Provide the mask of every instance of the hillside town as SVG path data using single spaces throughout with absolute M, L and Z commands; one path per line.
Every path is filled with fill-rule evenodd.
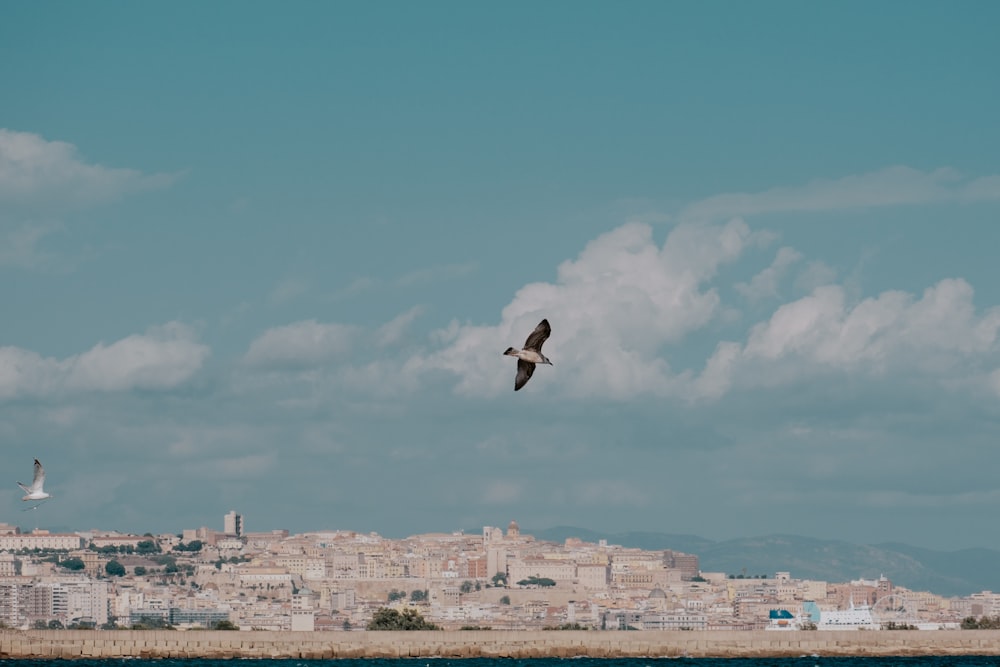
M 896 586 L 887 577 L 838 583 L 797 579 L 789 571 L 763 576 L 701 571 L 697 555 L 668 550 L 651 551 L 571 538 L 562 543 L 542 541 L 521 533 L 515 520 L 504 529 L 486 526 L 480 534 L 436 533 L 393 539 L 350 531 L 322 531 L 291 535 L 285 530 L 245 532 L 241 515 L 232 510 L 223 519 L 223 529 L 186 529 L 180 534 L 138 535 L 96 530 L 71 533 L 23 532 L 16 527 L 0 523 L 0 624 L 9 628 L 142 628 L 337 631 L 364 630 L 378 611 L 386 608 L 414 613 L 443 629 L 744 630 L 902 629 L 952 629 L 969 617 L 996 616 L 1000 610 L 1000 594 L 985 592 L 961 598 L 949 598 Z

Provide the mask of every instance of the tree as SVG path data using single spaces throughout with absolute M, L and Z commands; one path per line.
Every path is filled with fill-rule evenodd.
M 406 596 L 406 592 L 394 589 L 393 589 L 388 592 L 387 597 L 388 602 L 393 602 L 397 600 L 404 599 Z
M 69 570 L 77 571 L 82 570 L 86 567 L 84 563 L 80 558 L 72 557 L 64 560 L 58 563 L 59 566 Z
M 161 550 L 158 544 L 152 540 L 144 540 L 137 543 L 135 550 L 138 554 L 144 554 L 159 553 Z
M 47 627 L 50 629 L 64 629 L 64 625 L 61 621 L 57 619 L 49 620 Z
M 220 620 L 213 623 L 210 629 L 215 630 L 224 630 L 228 631 L 239 630 L 239 627 L 229 620 Z
M 526 579 L 521 580 L 516 583 L 520 586 L 529 586 L 552 587 L 556 585 L 556 582 L 550 578 L 531 576 Z
M 472 592 L 473 588 L 473 584 L 470 580 L 466 580 L 461 583 L 460 589 L 461 594 L 467 594 Z
M 507 575 L 502 572 L 497 572 L 491 579 L 493 586 L 497 586 L 502 585 L 498 582 L 502 582 L 503 587 L 507 585 Z
M 342 625 L 342 629 L 345 631 L 349 631 L 353 628 L 352 627 L 350 620 L 345 618 Z
M 439 626 L 428 622 L 415 609 L 405 609 L 401 614 L 397 609 L 381 608 L 374 613 L 372 620 L 367 626 L 367 630 L 379 631 L 384 630 L 439 630 Z
M 503 605 L 510 605 L 511 603 L 509 596 L 505 595 L 499 599 L 499 603 Z
M 106 573 L 112 576 L 124 576 L 126 573 L 126 569 L 121 563 L 116 560 L 111 560 L 105 565 L 105 569 Z
M 147 569 L 143 566 L 136 566 L 134 569 L 134 574 L 137 576 L 143 576 L 147 573 Z
M 411 602 L 426 602 L 429 596 L 428 591 L 424 590 L 415 590 L 411 592 L 410 597 Z

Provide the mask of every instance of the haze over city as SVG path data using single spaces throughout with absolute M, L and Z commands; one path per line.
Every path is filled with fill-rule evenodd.
M 5 7 L 0 36 L 0 455 L 7 490 L 0 522 L 30 528 L 174 532 L 238 506 L 258 530 L 353 530 L 393 537 L 519 522 L 532 530 L 567 524 L 612 533 L 645 530 L 723 539 L 780 532 L 865 543 L 900 542 L 935 549 L 1000 546 L 994 523 L 1000 508 L 1000 295 L 995 258 L 1000 242 L 1000 140 L 996 3 L 578 3 L 219 3 L 17 3 Z M 543 317 L 552 324 L 544 365 L 517 394 L 507 346 L 518 346 Z M 35 457 L 44 462 L 51 499 L 26 515 L 16 481 L 29 482 Z

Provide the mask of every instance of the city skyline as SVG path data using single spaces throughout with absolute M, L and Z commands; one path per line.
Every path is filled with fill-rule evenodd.
M 238 508 L 256 526 L 374 531 L 390 537 L 518 521 L 533 528 L 567 525 L 612 533 L 642 530 L 724 539 L 786 533 L 865 544 L 895 541 L 938 550 L 1000 546 L 1000 537 L 985 530 L 999 510 L 1000 294 L 994 255 L 1000 244 L 1000 125 L 995 122 L 998 5 L 973 2 L 958 8 L 927 2 L 824 6 L 700 3 L 442 5 L 296 5 L 220 1 L 209 5 L 20 4 L 8 8 L 0 29 L 0 376 L 0 456 L 7 492 L 0 518 L 10 524 L 163 532 Z M 552 361 L 515 395 L 510 361 L 502 355 L 545 317 L 552 327 L 544 352 Z M 26 515 L 16 481 L 28 481 L 35 457 L 45 465 L 50 500 Z
M 225 531 L 208 528 L 184 529 L 182 534 L 126 535 L 103 530 L 58 535 L 42 531 L 25 534 L 0 523 L 0 619 L 10 628 L 98 627 L 102 629 L 210 626 L 224 621 L 243 630 L 349 630 L 365 628 L 387 607 L 417 609 L 447 628 L 534 629 L 547 628 L 609 630 L 641 629 L 736 630 L 953 629 L 974 627 L 977 619 L 987 620 L 1000 604 L 1000 595 L 988 588 L 946 592 L 920 586 L 907 564 L 896 575 L 852 573 L 845 577 L 785 570 L 757 573 L 743 565 L 738 570 L 707 567 L 700 556 L 686 549 L 628 546 L 607 540 L 573 536 L 552 540 L 525 534 L 515 520 L 503 528 L 488 525 L 472 533 L 430 533 L 394 540 L 372 533 L 333 530 L 291 535 L 287 530 L 240 532 L 240 516 L 234 510 L 224 516 Z M 861 571 L 878 571 L 877 550 L 864 550 Z M 959 581 L 946 575 L 937 581 L 953 588 Z M 805 567 L 800 552 L 792 562 Z

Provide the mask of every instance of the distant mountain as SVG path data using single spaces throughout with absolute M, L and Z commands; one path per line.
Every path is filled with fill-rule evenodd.
M 539 539 L 561 543 L 571 536 L 590 542 L 605 539 L 611 544 L 650 550 L 668 549 L 698 555 L 702 571 L 750 576 L 765 575 L 772 576 L 779 571 L 788 571 L 795 578 L 842 582 L 860 578 L 874 579 L 884 575 L 896 584 L 917 591 L 926 591 L 945 596 L 962 596 L 985 590 L 1000 591 L 1000 551 L 985 549 L 968 549 L 951 552 L 936 551 L 899 544 L 860 545 L 842 541 L 826 540 L 790 535 L 774 535 L 717 542 L 696 536 L 648 532 L 600 533 L 583 528 L 561 526 L 549 529 L 523 532 Z

